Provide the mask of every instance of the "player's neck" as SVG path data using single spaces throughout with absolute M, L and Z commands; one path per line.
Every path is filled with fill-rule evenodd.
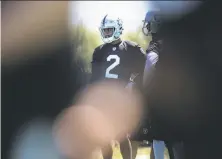
M 113 45 L 117 44 L 121 42 L 121 39 L 119 39 L 117 40 L 112 42 L 111 44 Z

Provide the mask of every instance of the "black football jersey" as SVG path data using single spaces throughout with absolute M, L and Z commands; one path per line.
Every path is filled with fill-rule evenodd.
M 145 53 L 141 47 L 137 44 L 133 42 L 129 41 L 122 41 L 116 44 L 105 44 L 98 47 L 94 50 L 92 61 L 92 72 L 91 83 L 95 81 L 107 79 L 113 79 L 122 80 L 126 82 L 130 80 L 138 84 L 138 83 L 142 84 L 142 78 L 144 70 L 146 58 Z

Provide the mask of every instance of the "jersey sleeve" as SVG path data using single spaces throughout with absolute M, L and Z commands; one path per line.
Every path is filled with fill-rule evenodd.
M 157 62 L 159 58 L 158 54 L 152 51 L 150 53 L 149 51 L 146 57 L 146 62 L 144 71 L 143 82 L 144 87 L 145 85 L 149 85 L 149 83 L 150 83 L 153 76 L 153 74 L 155 70 L 155 65 Z

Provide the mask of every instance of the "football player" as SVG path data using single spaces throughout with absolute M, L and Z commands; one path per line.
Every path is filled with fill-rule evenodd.
M 95 49 L 93 55 L 91 65 L 92 63 L 92 70 L 91 83 L 101 80 L 118 80 L 126 82 L 126 88 L 131 89 L 135 86 L 142 87 L 143 74 L 146 60 L 145 53 L 141 47 L 137 43 L 129 41 L 121 40 L 121 36 L 123 33 L 123 22 L 120 18 L 107 15 L 102 19 L 99 30 L 101 34 L 102 39 L 104 43 L 96 48 Z M 136 152 L 132 155 L 131 148 L 131 138 L 133 141 L 133 138 L 126 137 L 126 140 L 120 144 L 120 148 L 123 158 L 124 159 L 130 159 L 128 158 L 134 159 L 136 156 Z M 103 157 L 107 158 L 112 158 L 112 148 L 110 144 L 104 149 L 109 150 L 109 154 Z
M 159 11 L 148 11 L 143 22 L 142 32 L 147 36 L 152 36 L 152 40 L 150 42 L 147 51 L 146 49 L 147 57 L 146 64 L 144 74 L 144 84 L 148 84 L 150 85 L 148 87 L 144 86 L 147 88 L 152 89 L 152 78 L 154 74 L 155 66 L 158 63 L 159 55 L 161 51 L 161 45 L 163 41 L 162 40 L 159 34 L 159 30 L 164 19 L 164 18 L 163 14 L 162 16 Z M 169 153 L 170 159 L 174 159 L 176 155 L 177 156 L 181 156 L 179 157 L 182 158 L 182 156 L 178 154 L 181 148 L 182 147 L 175 146 L 179 144 L 177 143 L 173 143 L 154 139 L 152 145 L 153 150 L 155 159 L 164 159 L 164 153 L 165 145 L 167 148 Z M 151 127 L 152 125 L 152 118 L 151 120 Z M 176 148 L 178 147 L 179 149 Z
M 158 30 L 161 24 L 161 18 L 162 18 L 158 11 L 148 11 L 143 22 L 142 32 L 147 36 L 152 36 L 152 40 L 150 42 L 147 51 L 146 49 L 147 57 L 146 64 L 144 74 L 144 83 L 147 84 L 151 84 L 152 78 L 155 68 L 156 63 L 158 62 L 160 50 L 161 48 L 162 39 L 158 37 Z M 165 142 L 163 141 L 157 140 L 153 140 L 152 148 L 153 148 L 155 159 L 164 159 L 164 154 Z M 171 159 L 173 158 L 172 149 L 170 148 L 168 148 L 169 154 Z

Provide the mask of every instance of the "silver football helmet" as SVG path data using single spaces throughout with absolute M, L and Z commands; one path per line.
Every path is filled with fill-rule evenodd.
M 107 15 L 102 19 L 101 24 L 99 30 L 101 34 L 102 39 L 104 43 L 110 43 L 119 39 L 122 34 L 123 28 L 123 24 L 122 20 L 117 17 L 114 17 Z

